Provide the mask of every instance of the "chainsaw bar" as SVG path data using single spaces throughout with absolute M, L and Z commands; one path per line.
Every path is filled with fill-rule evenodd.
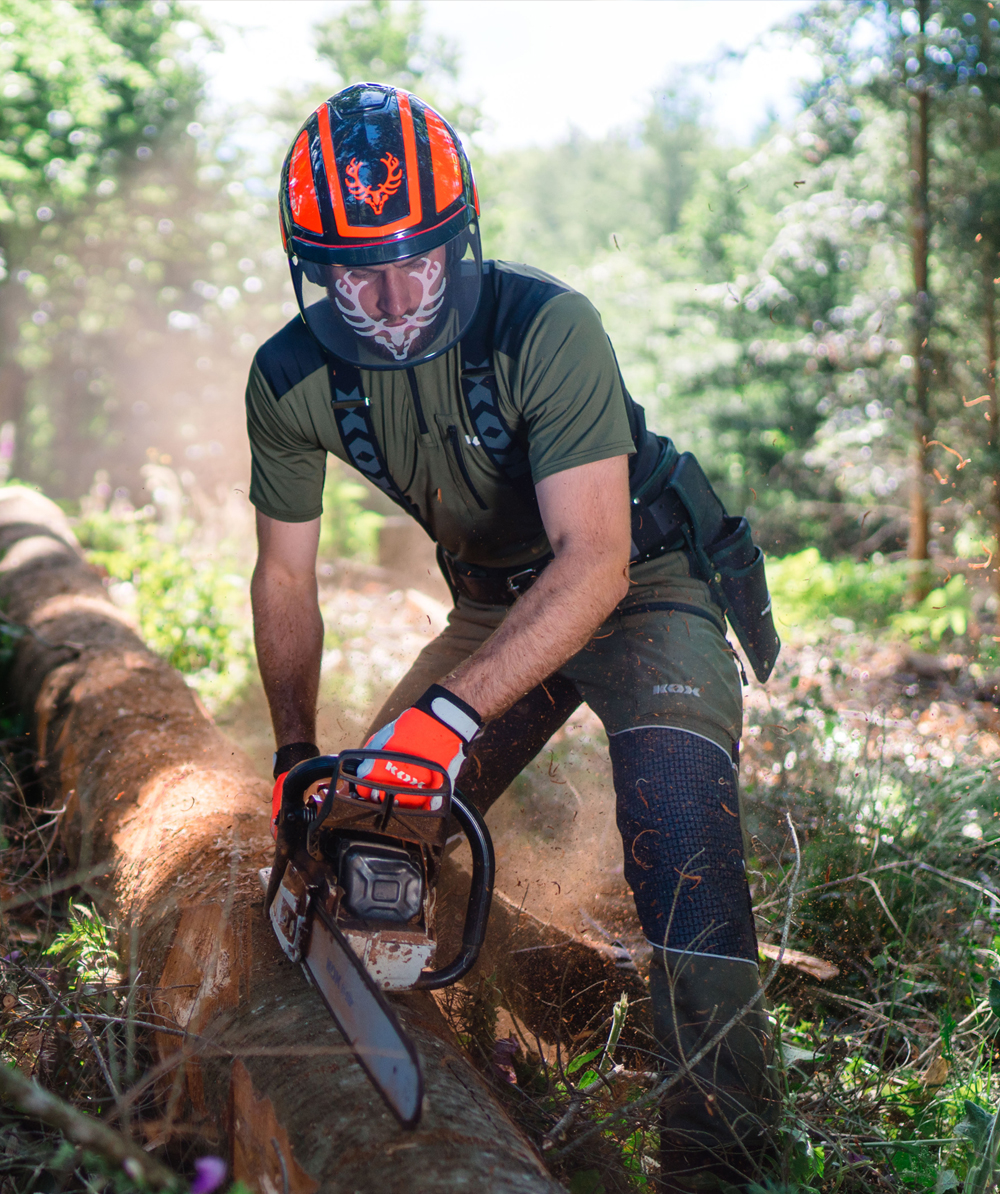
M 373 1084 L 404 1128 L 413 1128 L 419 1122 L 423 1095 L 423 1080 L 415 1046 L 402 1029 L 392 1009 L 340 931 L 318 903 L 314 902 L 308 948 L 302 965 L 320 993 L 338 1027 Z

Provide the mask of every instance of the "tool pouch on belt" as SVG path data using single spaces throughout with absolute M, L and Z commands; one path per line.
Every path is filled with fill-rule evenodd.
M 729 516 L 696 459 L 690 452 L 679 457 L 667 483 L 668 487 L 679 499 L 689 516 L 689 525 L 683 528 L 689 551 L 700 565 L 703 579 L 708 583 L 738 639 L 759 681 L 765 682 L 774 667 L 780 647 L 772 616 L 771 601 L 766 582 L 763 552 L 752 542 L 750 525 L 745 518 Z
M 646 466 L 646 479 L 633 487 L 633 562 L 676 549 L 685 549 L 699 577 L 709 584 L 716 602 L 721 606 L 758 679 L 765 682 L 774 667 L 780 647 L 771 612 L 771 602 L 766 583 L 763 554 L 753 543 L 747 519 L 728 515 L 693 453 L 678 454 L 670 440 L 663 438 L 657 461 Z

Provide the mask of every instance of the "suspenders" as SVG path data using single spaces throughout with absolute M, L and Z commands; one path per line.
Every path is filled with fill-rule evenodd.
M 331 404 L 341 440 L 350 463 L 422 526 L 425 531 L 430 532 L 417 507 L 407 499 L 390 474 L 372 425 L 368 399 L 362 395 L 360 373 L 356 366 L 338 360 L 336 367 L 328 360 L 327 368 L 331 393 Z
M 496 302 L 493 264 L 487 263 L 482 296 L 475 320 L 459 345 L 462 362 L 461 385 L 466 408 L 480 445 L 499 472 L 515 489 L 533 491 L 528 457 L 504 420 L 500 410 L 497 382 L 493 362 L 493 340 Z

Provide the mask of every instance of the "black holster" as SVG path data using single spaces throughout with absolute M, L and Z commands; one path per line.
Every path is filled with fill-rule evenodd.
M 663 438 L 658 459 L 642 482 L 632 481 L 633 563 L 653 558 L 670 550 L 685 549 L 695 574 L 709 585 L 712 595 L 725 614 L 759 681 L 766 681 L 774 667 L 781 646 L 773 621 L 762 550 L 753 543 L 749 524 L 745 518 L 729 516 L 693 453 L 678 454 L 671 440 Z

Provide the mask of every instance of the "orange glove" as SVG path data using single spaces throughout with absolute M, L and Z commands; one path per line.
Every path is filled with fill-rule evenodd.
M 368 740 L 366 747 L 409 754 L 426 759 L 448 775 L 454 784 L 466 756 L 466 749 L 482 729 L 482 720 L 474 709 L 441 685 L 432 685 L 414 704 Z M 358 767 L 358 778 L 410 785 L 415 789 L 413 795 L 402 793 L 396 795 L 396 802 L 403 807 L 432 809 L 440 807 L 441 798 L 420 796 L 417 789 L 440 786 L 437 774 L 429 768 L 409 767 L 386 760 L 366 760 Z M 374 786 L 358 787 L 357 792 L 363 798 L 381 803 L 385 795 Z

